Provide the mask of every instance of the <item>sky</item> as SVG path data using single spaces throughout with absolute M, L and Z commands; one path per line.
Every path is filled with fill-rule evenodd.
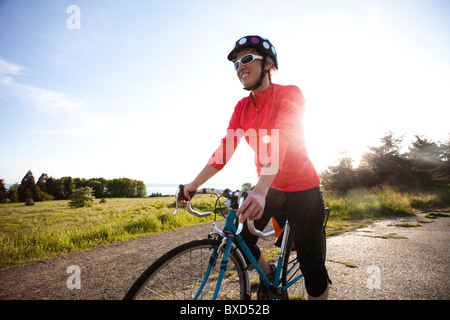
M 246 35 L 255 34 L 268 38 L 277 49 L 279 69 L 273 76 L 273 82 L 283 85 L 298 85 L 306 98 L 305 133 L 310 158 L 320 173 L 344 154 L 353 158 L 355 167 L 367 147 L 379 145 L 379 140 L 388 130 L 410 142 L 418 134 L 438 142 L 447 140 L 450 133 L 450 0 L 360 0 L 198 1 L 152 1 L 0 0 L 0 122 L 2 133 L 0 141 L 0 178 L 9 184 L 19 182 L 30 169 L 37 180 L 42 173 L 58 178 L 65 176 L 85 178 L 103 177 L 107 179 L 126 177 L 150 183 L 189 183 L 204 166 L 224 135 L 235 104 L 249 92 L 243 90 L 231 63 L 226 58 L 235 41 Z M 209 182 L 239 185 L 245 182 L 257 183 L 251 148 L 243 141 L 229 163 Z

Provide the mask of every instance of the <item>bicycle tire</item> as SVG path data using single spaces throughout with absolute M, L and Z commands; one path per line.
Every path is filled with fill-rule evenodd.
M 195 240 L 179 246 L 166 253 L 153 263 L 136 281 L 125 295 L 124 300 L 146 299 L 159 300 L 190 300 L 194 298 L 197 293 L 205 274 L 206 269 L 210 261 L 212 252 L 218 248 L 221 242 L 220 240 L 212 239 L 205 239 L 203 240 Z M 247 269 L 246 264 L 239 250 L 233 245 L 225 273 L 217 299 L 250 299 L 250 289 Z M 211 299 L 215 288 L 223 254 L 219 254 L 215 261 L 214 266 L 204 287 L 198 299 Z
M 307 294 L 304 277 L 302 275 L 299 262 L 297 258 L 297 254 L 293 247 L 294 247 L 293 241 L 289 235 L 288 244 L 287 248 L 291 248 L 286 252 L 283 264 L 282 273 L 281 283 L 282 287 L 289 283 L 291 281 L 300 276 L 302 277 L 288 288 L 285 294 L 284 293 L 284 298 L 290 300 L 307 300 Z

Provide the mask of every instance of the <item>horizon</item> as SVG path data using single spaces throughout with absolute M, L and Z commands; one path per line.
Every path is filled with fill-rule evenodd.
M 395 136 L 393 132 L 385 133 L 385 135 L 391 134 L 393 139 L 398 141 L 398 149 L 400 157 L 408 156 L 407 148 L 411 147 L 410 144 L 414 141 L 405 141 L 404 137 Z M 243 185 L 245 183 L 255 184 L 251 181 L 244 181 L 240 182 L 232 181 L 208 181 L 200 187 L 214 187 L 218 188 L 226 185 L 230 185 L 234 187 Z M 173 182 L 146 182 L 145 180 L 135 179 L 144 182 L 145 186 L 158 187 L 177 187 L 181 183 Z M 447 147 L 450 143 L 450 133 L 446 141 L 434 141 L 424 136 L 415 135 L 416 138 L 420 138 L 430 143 L 434 143 L 441 146 L 446 145 Z M 327 165 L 329 166 L 320 171 L 317 171 L 319 175 L 327 172 L 331 167 L 335 167 L 342 158 L 349 158 L 346 152 L 341 152 L 339 158 L 336 158 L 336 163 Z M 69 175 L 64 177 L 70 177 L 74 179 L 84 179 L 88 180 L 93 179 L 104 179 L 108 180 L 124 178 L 130 178 L 128 177 L 114 177 L 106 178 L 98 176 L 92 177 L 73 177 Z M 355 160 L 350 156 L 352 169 L 358 169 L 361 164 L 362 159 L 354 166 Z M 45 174 L 56 179 L 61 179 L 62 177 L 54 177 L 50 174 L 46 173 L 41 173 L 36 178 L 30 169 L 30 170 L 36 182 L 41 175 Z M 11 183 L 7 183 L 4 181 L 5 186 L 11 186 L 15 184 L 21 184 L 17 181 Z M 373 147 L 379 147 L 379 145 L 375 146 L 366 146 L 367 152 Z M 4 180 L 1 176 L 0 180 Z

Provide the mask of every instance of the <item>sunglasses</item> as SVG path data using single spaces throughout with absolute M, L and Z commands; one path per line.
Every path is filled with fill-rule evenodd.
M 234 67 L 236 72 L 239 67 L 239 63 L 243 64 L 241 65 L 246 65 L 252 62 L 257 59 L 263 59 L 263 57 L 258 55 L 251 54 L 247 54 L 240 59 L 234 62 Z

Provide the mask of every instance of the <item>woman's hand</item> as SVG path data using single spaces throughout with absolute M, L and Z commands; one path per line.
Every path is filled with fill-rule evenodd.
M 270 187 L 279 169 L 269 164 L 263 166 L 263 170 L 257 183 L 251 192 L 249 192 L 247 197 L 240 208 L 236 211 L 237 215 L 241 215 L 240 222 L 244 222 L 248 218 L 251 220 L 259 220 L 264 212 L 265 204 L 265 200 Z
M 259 220 L 264 212 L 265 202 L 265 194 L 255 187 L 253 191 L 248 192 L 248 196 L 244 201 L 242 205 L 237 211 L 237 215 L 241 215 L 240 222 L 244 222 L 248 218 L 251 220 Z
M 209 164 L 207 164 L 192 182 L 184 185 L 184 197 L 189 200 L 191 200 L 189 193 L 190 192 L 196 192 L 201 185 L 202 185 L 217 173 L 219 170 Z M 178 199 L 178 203 L 181 205 L 185 206 L 187 205 L 187 201 L 183 199 Z
M 184 197 L 189 200 L 191 200 L 191 198 L 189 194 L 189 192 L 196 192 L 198 188 L 192 183 L 189 183 L 184 185 Z M 185 206 L 187 205 L 187 201 L 184 199 L 178 198 L 178 200 L 177 202 L 181 205 Z

